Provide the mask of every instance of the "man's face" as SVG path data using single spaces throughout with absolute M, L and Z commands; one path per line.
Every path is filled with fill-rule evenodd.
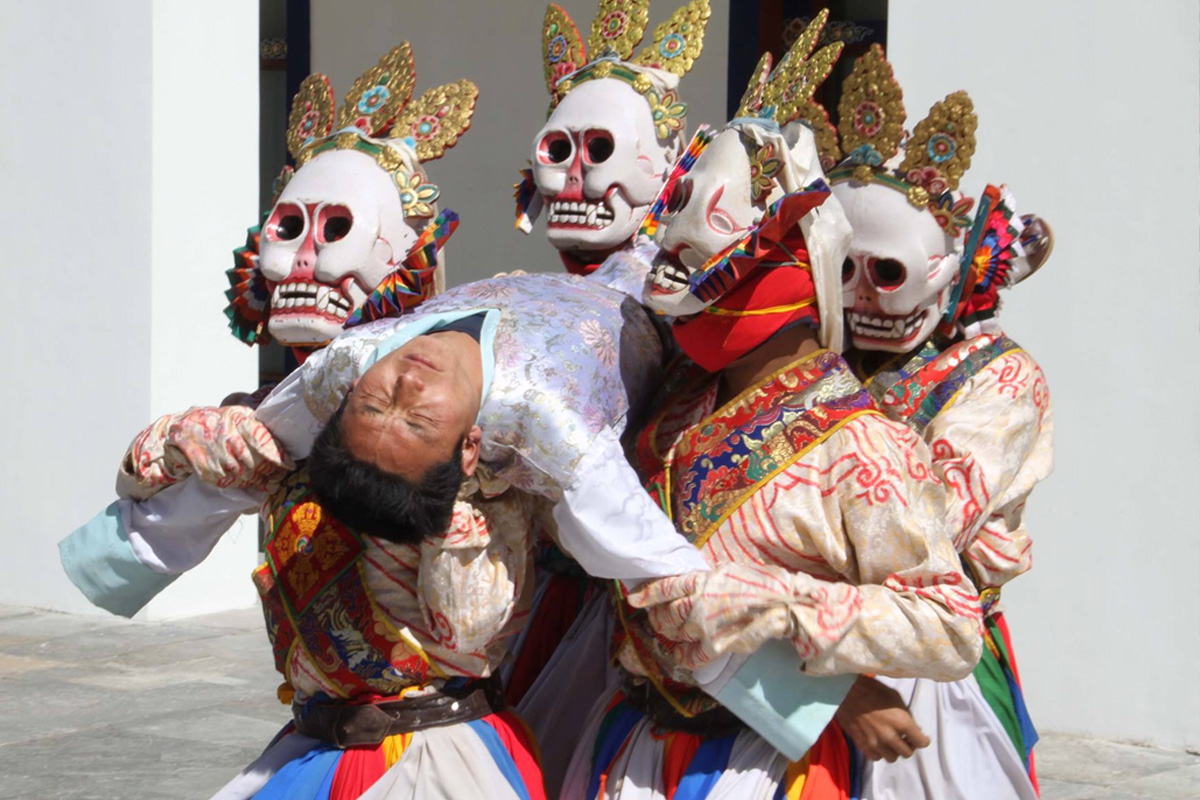
M 448 460 L 465 437 L 464 473 L 473 472 L 478 452 L 478 428 L 473 425 L 480 407 L 480 387 L 471 370 L 477 368 L 478 356 L 472 364 L 470 348 L 479 349 L 474 340 L 462 333 L 422 334 L 378 361 L 352 386 L 342 420 L 342 437 L 352 456 L 418 484 L 430 468 Z

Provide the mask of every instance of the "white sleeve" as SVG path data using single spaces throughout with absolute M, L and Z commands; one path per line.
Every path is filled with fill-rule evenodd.
M 581 460 L 553 513 L 558 528 L 559 544 L 591 575 L 599 578 L 620 579 L 630 586 L 643 580 L 709 569 L 708 564 L 698 550 L 677 531 L 671 521 L 652 499 L 627 461 L 616 433 L 606 427 Z
M 254 412 L 254 416 L 268 428 L 287 454 L 295 461 L 307 458 L 324 422 L 316 418 L 305 403 L 304 393 L 306 376 L 319 366 L 318 353 L 311 357 L 305 364 L 291 373 L 273 389 Z
M 255 510 L 265 497 L 261 492 L 238 489 L 218 489 L 191 476 L 142 502 L 126 498 L 117 500 L 59 543 L 60 557 L 67 576 L 92 603 L 115 614 L 131 617 L 182 573 L 201 562 L 241 514 Z
M 144 565 L 161 574 L 178 575 L 196 566 L 207 557 L 223 534 L 229 530 L 241 515 L 257 511 L 266 497 L 265 492 L 250 489 L 218 488 L 189 475 L 184 481 L 163 490 L 147 500 L 136 502 L 125 499 L 118 501 L 122 525 L 127 533 L 133 553 Z

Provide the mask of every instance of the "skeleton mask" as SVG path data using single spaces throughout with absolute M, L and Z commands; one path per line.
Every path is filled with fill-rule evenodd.
M 518 189 L 518 228 L 528 233 L 540 209 L 548 211 L 548 239 L 558 249 L 569 272 L 590 272 L 609 254 L 629 246 L 681 148 L 686 107 L 674 91 L 701 52 L 710 9 L 708 0 L 691 0 L 655 29 L 653 43 L 633 55 L 647 27 L 649 0 L 601 0 L 586 44 L 572 18 L 555 3 L 546 8 L 542 44 L 545 78 L 553 110 L 546 124 L 533 139 L 531 165 Z
M 860 349 L 903 353 L 915 348 L 933 334 L 960 288 L 964 262 L 964 230 L 971 227 L 970 211 L 974 201 L 956 192 L 960 181 L 970 164 L 975 149 L 977 120 L 970 97 L 960 90 L 945 97 L 906 135 L 904 125 L 907 118 L 900 87 L 881 48 L 875 44 L 858 60 L 843 85 L 838 131 L 845 160 L 829 174 L 835 195 L 841 200 L 855 232 L 850 254 L 843 268 L 844 304 L 853 345 Z
M 688 280 L 711 258 L 745 236 L 763 215 L 766 205 L 753 203 L 751 192 L 750 159 L 739 131 L 733 127 L 719 133 L 700 155 L 692 169 L 676 181 L 670 191 L 655 239 L 661 250 L 651 271 L 646 301 L 656 309 L 676 317 L 698 313 L 710 304 L 689 291 Z
M 332 86 L 324 74 L 309 75 L 294 98 L 287 131 L 288 149 L 299 169 L 284 168 L 274 205 L 258 237 L 252 229 L 248 246 L 236 251 L 227 312 L 234 335 L 248 343 L 261 342 L 264 329 L 283 344 L 299 348 L 320 347 L 334 337 L 348 321 L 360 320 L 364 302 L 378 289 L 373 313 L 395 313 L 397 308 L 418 304 L 441 287 L 444 262 L 436 253 L 458 222 L 452 212 L 437 216 L 438 187 L 428 182 L 421 164 L 441 157 L 470 125 L 479 89 L 464 79 L 429 89 L 413 101 L 415 71 L 410 44 L 400 43 L 357 79 L 338 109 Z
M 593 80 L 573 89 L 558 105 L 541 131 L 535 136 L 532 158 L 534 180 L 548 214 L 547 237 L 558 250 L 609 251 L 622 247 L 632 239 L 662 186 L 667 171 L 681 148 L 678 131 L 660 141 L 647 100 L 626 83 L 613 79 Z
M 763 218 L 767 208 L 779 198 L 823 178 L 812 131 L 801 122 L 791 122 L 781 132 L 768 125 L 737 123 L 726 128 L 701 152 L 693 167 L 672 185 L 654 238 L 661 249 L 649 276 L 644 302 L 657 310 L 676 318 L 699 313 L 719 299 L 721 295 L 701 297 L 693 289 L 700 269 L 714 257 L 751 233 Z M 836 200 L 831 197 L 800 221 L 818 287 L 818 300 L 823 316 L 838 300 L 835 272 L 849 241 L 850 229 Z M 823 323 L 822 339 L 839 345 L 840 335 Z M 831 313 L 836 319 L 841 307 Z
M 932 334 L 946 308 L 962 255 L 961 239 L 950 237 L 926 210 L 914 208 L 903 194 L 887 186 L 841 183 L 833 188 L 853 228 L 853 240 L 842 270 L 843 298 L 850 337 L 855 348 L 902 353 L 913 349 Z
M 335 337 L 348 317 L 407 254 L 428 218 L 407 218 L 393 178 L 368 155 L 352 150 L 333 150 L 317 156 L 303 166 L 287 184 L 263 227 L 260 264 L 272 301 L 268 330 L 279 342 L 292 346 L 321 344 Z M 424 177 L 410 151 L 405 159 L 424 185 Z
M 656 310 L 680 318 L 701 313 L 748 282 L 767 280 L 759 273 L 767 262 L 733 254 L 727 266 L 719 266 L 730 248 L 789 248 L 795 231 L 782 225 L 780 216 L 764 222 L 768 208 L 780 200 L 798 203 L 805 187 L 824 177 L 817 140 L 834 135 L 825 110 L 812 100 L 813 92 L 829 73 L 842 49 L 840 43 L 813 52 L 829 13 L 823 12 L 817 16 L 772 72 L 770 53 L 761 58 L 732 122 L 695 156 L 702 137 L 697 137 L 671 175 L 646 229 L 658 226 L 654 237 L 662 250 L 647 281 L 644 301 Z M 802 214 L 798 224 L 811 267 L 811 277 L 804 277 L 819 311 L 822 345 L 840 350 L 841 340 L 840 288 L 836 278 L 851 232 L 836 200 L 825 193 L 810 193 L 804 203 L 825 201 Z M 763 308 L 750 312 L 759 316 L 776 316 L 783 312 Z M 769 224 L 774 242 L 764 241 L 764 226 Z

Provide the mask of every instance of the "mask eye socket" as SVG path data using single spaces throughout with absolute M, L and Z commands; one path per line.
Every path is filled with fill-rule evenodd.
M 666 209 L 667 213 L 674 214 L 682 210 L 690 200 L 692 191 L 692 182 L 686 178 L 681 178 L 673 185 L 667 204 Z
M 879 290 L 894 290 L 898 288 L 906 281 L 906 269 L 902 263 L 893 259 L 878 259 L 871 263 L 870 268 L 872 281 Z
M 708 215 L 708 223 L 712 230 L 723 236 L 732 235 L 736 230 L 736 226 L 732 217 L 723 211 L 715 210 Z
M 538 157 L 542 164 L 561 164 L 566 162 L 571 158 L 573 151 L 573 146 L 570 140 L 563 132 L 551 131 L 544 136 L 538 146 Z
M 615 145 L 611 133 L 605 130 L 594 129 L 586 132 L 584 138 L 584 148 L 587 162 L 591 164 L 597 164 L 605 162 L 614 153 Z
M 268 240 L 279 242 L 295 240 L 303 234 L 305 227 L 305 213 L 303 208 L 293 203 L 281 203 L 274 209 L 266 226 L 266 233 Z
M 341 205 L 328 205 L 319 210 L 316 237 L 319 244 L 328 244 L 341 240 L 348 234 L 353 225 L 353 216 L 349 208 Z
M 843 285 L 849 285 L 853 280 L 857 271 L 856 265 L 852 259 L 848 257 L 844 261 L 842 267 L 842 279 Z

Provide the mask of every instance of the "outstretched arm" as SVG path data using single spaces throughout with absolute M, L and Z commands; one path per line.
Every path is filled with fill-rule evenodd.
M 214 487 L 191 476 L 143 501 L 121 498 L 59 543 L 60 558 L 69 578 L 93 604 L 117 615 L 131 617 L 181 574 L 201 562 L 241 515 L 257 510 L 266 493 L 251 489 Z
M 119 499 L 60 543 L 61 560 L 69 577 L 94 604 L 119 615 L 132 616 L 179 575 L 200 563 L 241 514 L 256 511 L 274 481 L 291 469 L 290 461 L 282 455 L 266 428 L 244 407 L 198 408 L 161 418 L 137 435 L 119 466 L 117 482 Z

